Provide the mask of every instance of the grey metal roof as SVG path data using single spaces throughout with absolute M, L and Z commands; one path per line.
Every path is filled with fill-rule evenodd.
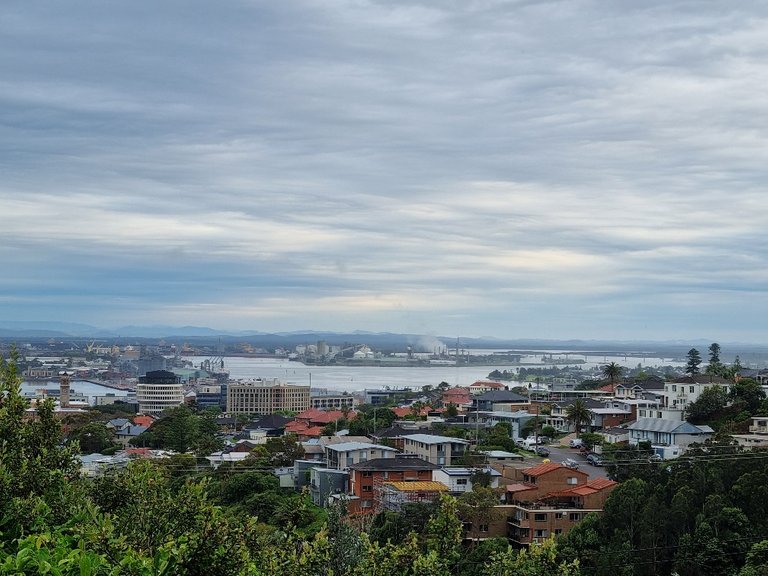
M 493 390 L 478 395 L 473 398 L 479 401 L 502 402 L 528 402 L 528 398 L 507 390 Z
M 682 434 L 696 434 L 711 433 L 713 429 L 708 426 L 697 426 L 685 421 L 678 421 L 655 418 L 639 418 L 637 421 L 629 425 L 627 429 L 634 430 L 639 430 L 653 432 L 658 432 Z
M 426 434 L 411 434 L 409 435 L 402 435 L 403 438 L 426 444 L 439 444 L 448 442 L 453 443 L 469 444 L 469 441 L 458 438 Z
M 355 470 L 434 470 L 439 469 L 439 466 L 417 457 L 401 455 L 390 458 L 378 458 L 350 465 L 349 468 Z
M 358 442 L 345 442 L 325 446 L 326 449 L 340 452 L 357 450 L 376 449 L 380 449 L 384 451 L 398 451 L 394 448 L 377 444 Z

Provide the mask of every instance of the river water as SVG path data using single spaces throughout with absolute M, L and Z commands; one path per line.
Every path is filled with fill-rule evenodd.
M 460 366 L 399 367 L 355 366 L 310 366 L 285 359 L 226 357 L 224 363 L 232 379 L 275 378 L 294 384 L 310 385 L 314 388 L 353 392 L 361 390 L 387 387 L 396 388 L 406 387 L 417 388 L 427 385 L 436 386 L 444 381 L 453 386 L 467 386 L 478 380 L 487 379 L 488 374 L 496 368 L 500 370 L 515 370 L 515 366 Z M 612 361 L 627 367 L 635 367 L 639 364 L 645 367 L 670 365 L 674 366 L 685 365 L 672 359 L 613 356 L 588 356 L 571 354 L 570 358 L 586 360 L 580 366 L 586 371 Z M 526 367 L 544 367 L 553 365 L 545 362 L 552 352 L 556 358 L 567 353 L 558 351 L 541 351 L 541 354 L 524 358 L 524 362 L 536 363 Z M 207 357 L 185 357 L 198 367 Z
M 232 379 L 276 378 L 294 384 L 310 385 L 315 388 L 349 392 L 388 387 L 418 389 L 426 385 L 435 386 L 444 381 L 453 386 L 467 386 L 478 380 L 486 379 L 489 373 L 496 368 L 514 371 L 517 366 L 459 366 L 399 367 L 356 366 L 310 366 L 285 359 L 226 357 L 224 361 Z M 540 350 L 523 358 L 526 367 L 545 367 L 554 365 L 549 361 L 581 360 L 580 366 L 585 372 L 610 362 L 615 362 L 628 368 L 662 366 L 683 366 L 684 362 L 668 358 L 621 356 L 587 356 L 563 350 Z M 112 394 L 125 397 L 128 391 L 109 388 L 91 382 L 73 381 L 71 388 L 73 392 L 84 394 L 92 400 L 94 396 Z M 22 383 L 22 393 L 33 393 L 39 389 L 58 390 L 58 382 Z M 197 367 L 208 357 L 185 357 Z M 496 351 L 482 351 L 487 354 Z

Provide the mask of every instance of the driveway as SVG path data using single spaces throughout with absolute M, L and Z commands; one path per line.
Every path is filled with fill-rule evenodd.
M 577 461 L 580 465 L 578 469 L 589 474 L 589 479 L 604 478 L 608 478 L 607 473 L 604 467 L 593 466 L 587 462 L 584 455 L 582 455 L 578 449 L 562 448 L 557 445 L 549 445 L 550 452 L 549 459 L 553 462 L 562 463 L 565 459 L 570 458 Z M 532 465 L 545 460 L 542 458 L 531 458 Z

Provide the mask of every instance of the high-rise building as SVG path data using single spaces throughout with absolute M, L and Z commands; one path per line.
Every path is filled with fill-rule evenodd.
M 292 385 L 282 382 L 277 379 L 258 379 L 252 381 L 229 383 L 227 387 L 227 413 L 257 414 L 266 415 L 282 410 L 296 412 L 307 410 L 310 406 L 310 386 Z
M 183 404 L 184 400 L 183 388 L 179 377 L 172 372 L 164 370 L 148 371 L 145 376 L 140 377 L 137 386 L 136 394 L 139 405 L 139 412 L 143 414 L 158 415 L 168 408 L 174 407 Z

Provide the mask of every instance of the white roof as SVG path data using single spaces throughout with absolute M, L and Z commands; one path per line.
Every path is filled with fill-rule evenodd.
M 343 442 L 334 444 L 326 445 L 325 448 L 330 450 L 342 452 L 347 451 L 373 449 L 380 449 L 384 451 L 397 451 L 396 449 L 387 446 L 369 443 L 357 442 Z
M 448 442 L 453 443 L 469 444 L 469 441 L 458 438 L 426 434 L 413 434 L 409 435 L 404 435 L 401 437 L 407 439 L 426 444 L 440 444 Z

